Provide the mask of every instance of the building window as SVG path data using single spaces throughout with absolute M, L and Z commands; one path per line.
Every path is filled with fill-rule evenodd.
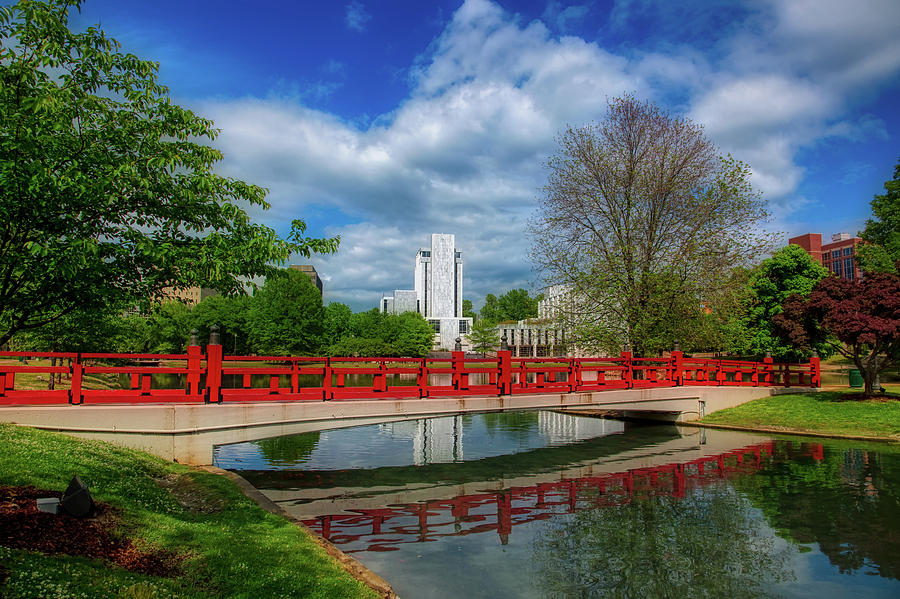
M 832 269 L 834 273 L 838 276 L 842 276 L 842 265 L 840 261 L 841 260 L 836 260 L 832 265 Z
M 851 247 L 847 247 L 843 249 L 843 256 L 851 256 L 853 252 L 853 248 Z
M 460 320 L 459 323 L 459 333 L 462 334 L 466 334 L 469 332 L 468 329 L 468 321 L 466 320 Z
M 831 253 L 831 257 L 834 258 L 839 258 L 841 255 L 841 250 L 833 250 Z
M 853 278 L 853 271 L 854 267 L 853 262 L 853 257 L 849 257 L 844 259 L 844 269 L 846 278 L 851 279 Z
M 383 302 L 383 312 L 386 313 L 387 313 L 388 309 L 387 306 L 388 302 L 387 299 L 384 299 Z
M 431 251 L 422 251 L 421 254 L 422 257 L 430 257 L 431 255 Z
M 429 322 L 431 325 L 435 333 L 439 334 L 441 331 L 441 321 L 439 320 L 430 320 Z

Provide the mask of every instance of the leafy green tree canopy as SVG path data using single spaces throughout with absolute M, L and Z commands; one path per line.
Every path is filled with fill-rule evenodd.
M 499 345 L 500 339 L 496 330 L 496 323 L 482 318 L 476 321 L 473 325 L 468 337 L 470 342 L 475 349 L 484 354 L 492 350 Z
M 430 324 L 419 313 L 409 312 L 398 315 L 384 314 L 374 309 L 370 311 L 354 314 L 349 318 L 350 326 L 340 339 L 332 340 L 326 351 L 331 356 L 391 357 L 423 357 L 432 349 L 434 332 Z M 329 309 L 333 306 L 343 306 L 349 315 L 349 308 L 340 304 L 332 304 Z M 342 314 L 344 309 L 334 308 Z
M 517 321 L 529 318 L 536 318 L 538 314 L 538 303 L 541 296 L 531 297 L 526 289 L 511 289 L 498 298 L 493 294 L 487 294 L 484 304 L 480 311 L 480 317 L 494 323 L 505 321 Z
M 502 320 L 502 316 L 498 300 L 494 294 L 488 293 L 485 298 L 485 302 L 480 310 L 479 314 L 482 319 L 494 322 L 498 322 Z
M 736 349 L 741 353 L 761 356 L 770 351 L 773 357 L 780 360 L 798 360 L 808 358 L 808 353 L 801 356 L 801 350 L 783 333 L 773 325 L 772 318 L 783 311 L 783 305 L 786 299 L 795 294 L 804 298 L 808 297 L 818 281 L 830 275 L 828 270 L 811 258 L 807 252 L 797 245 L 788 245 L 778 251 L 751 271 L 749 278 L 749 293 L 745 301 L 746 312 L 743 322 L 742 340 Z M 823 342 L 814 347 L 823 355 L 828 355 L 832 352 Z
M 320 348 L 325 313 L 320 293 L 305 273 L 287 268 L 268 278 L 265 283 L 252 297 L 247 315 L 247 322 L 250 345 L 256 353 L 264 355 L 314 355 Z
M 472 301 L 464 298 L 463 303 L 463 310 L 462 314 L 464 318 L 473 318 L 473 319 L 477 318 L 477 314 L 474 311 Z
M 244 295 L 233 295 L 227 296 L 213 295 L 204 299 L 192 309 L 190 317 L 191 326 L 198 331 L 198 340 L 202 347 L 206 345 L 209 338 L 211 326 L 215 325 L 219 327 L 221 342 L 225 351 L 234 355 L 244 355 L 250 352 L 247 315 L 252 298 Z
M 503 320 L 523 320 L 529 318 L 536 318 L 538 315 L 538 298 L 530 296 L 527 290 L 519 288 L 510 290 L 498 298 L 498 303 Z
M 335 252 L 340 239 L 304 238 L 305 222 L 296 219 L 287 238 L 281 238 L 273 229 L 250 222 L 245 207 L 267 208 L 265 188 L 215 174 L 213 168 L 223 155 L 208 144 L 219 134 L 212 122 L 170 102 L 168 89 L 158 81 L 158 64 L 120 51 L 120 45 L 96 26 L 79 33 L 69 30 L 68 9 L 80 7 L 80 0 L 20 1 L 17 5 L 0 7 L 0 274 L 0 345 L 17 331 L 38 327 L 74 310 L 146 300 L 168 285 L 213 287 L 227 293 L 240 290 L 242 277 L 268 276 L 294 253 Z
M 897 273 L 897 265 L 900 260 L 900 160 L 895 167 L 893 179 L 883 184 L 887 193 L 875 196 L 871 203 L 873 218 L 867 220 L 865 229 L 861 233 L 861 238 L 868 243 L 857 246 L 857 259 L 861 269 L 867 272 L 880 272 Z

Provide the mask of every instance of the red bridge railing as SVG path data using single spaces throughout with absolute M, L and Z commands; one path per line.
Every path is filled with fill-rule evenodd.
M 224 356 L 221 345 L 209 344 L 204 352 L 200 346 L 188 346 L 186 354 L 151 354 L 0 352 L 0 405 L 191 402 L 302 401 L 421 398 L 451 396 L 569 393 L 622 389 L 666 387 L 686 385 L 820 387 L 820 365 L 817 357 L 804 364 L 774 363 L 770 357 L 760 362 L 687 358 L 678 350 L 663 358 L 635 358 L 627 351 L 616 357 L 578 358 L 513 358 L 508 350 L 489 358 L 469 358 L 462 352 L 453 352 L 449 358 L 360 358 L 255 356 Z M 62 379 L 55 389 L 25 389 L 21 377 L 29 377 L 29 387 L 34 387 L 33 376 L 48 381 L 50 376 Z M 52 365 L 26 363 L 31 358 L 52 359 Z

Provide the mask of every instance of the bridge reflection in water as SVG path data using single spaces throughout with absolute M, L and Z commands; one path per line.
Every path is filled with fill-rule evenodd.
M 499 491 L 459 495 L 451 499 L 427 501 L 372 509 L 348 510 L 355 513 L 326 514 L 303 520 L 312 530 L 339 546 L 353 544 L 341 549 L 348 553 L 363 551 L 393 551 L 403 544 L 437 541 L 446 537 L 463 536 L 494 531 L 502 544 L 506 544 L 515 526 L 585 509 L 622 505 L 651 496 L 685 497 L 691 490 L 737 476 L 751 474 L 773 462 L 777 446 L 794 457 L 801 455 L 820 461 L 823 457 L 823 445 L 816 443 L 798 444 L 797 451 L 788 443 L 768 441 L 697 459 L 592 476 L 569 478 L 522 487 L 511 487 Z

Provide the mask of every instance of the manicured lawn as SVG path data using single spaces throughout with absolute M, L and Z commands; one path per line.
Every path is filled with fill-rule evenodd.
M 286 520 L 262 510 L 226 478 L 165 461 L 143 453 L 100 442 L 78 440 L 68 436 L 0 423 L 0 485 L 31 486 L 49 490 L 63 491 L 72 475 L 77 473 L 96 499 L 122 509 L 122 518 L 116 533 L 138 541 L 144 547 L 162 549 L 182 556 L 181 574 L 171 579 L 132 573 L 96 560 L 63 556 L 52 556 L 0 547 L 0 587 L 0 597 L 111 597 L 312 597 L 317 598 L 376 597 L 375 592 L 346 573 L 314 542 L 310 535 Z
M 792 430 L 825 434 L 900 438 L 900 402 L 894 394 L 889 395 L 892 399 L 881 398 L 864 401 L 842 399 L 849 391 L 825 391 L 813 394 L 798 394 L 778 395 L 760 399 L 732 408 L 716 412 L 701 419 L 703 423 L 782 430 Z M 893 391 L 892 386 L 887 389 Z

